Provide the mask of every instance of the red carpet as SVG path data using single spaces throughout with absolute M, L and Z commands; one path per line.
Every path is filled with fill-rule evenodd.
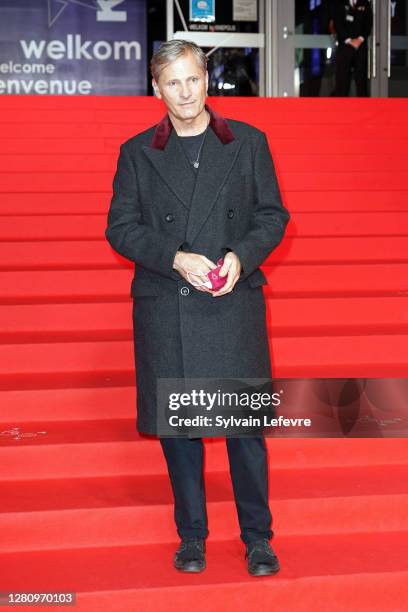
M 80 611 L 201 610 L 370 611 L 405 611 L 408 598 L 408 443 L 407 439 L 269 439 L 270 499 L 275 535 L 272 543 L 281 561 L 282 571 L 272 578 L 252 578 L 247 574 L 230 481 L 224 440 L 206 440 L 206 475 L 210 536 L 207 542 L 207 569 L 202 575 L 183 575 L 171 567 L 178 540 L 173 521 L 172 496 L 159 443 L 136 433 L 130 286 L 133 265 L 113 252 L 103 236 L 120 142 L 160 119 L 164 108 L 150 98 L 8 96 L 0 98 L 1 147 L 0 300 L 0 433 L 0 591 L 77 591 Z M 292 215 L 285 239 L 262 267 L 268 277 L 269 331 L 275 377 L 408 377 L 408 252 L 407 101 L 399 99 L 251 99 L 215 98 L 209 103 L 225 116 L 248 121 L 267 132 L 284 200 Z

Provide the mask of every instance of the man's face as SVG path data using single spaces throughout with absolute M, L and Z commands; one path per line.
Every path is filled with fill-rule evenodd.
M 153 78 L 152 83 L 158 98 L 163 100 L 169 112 L 175 116 L 179 120 L 193 119 L 200 114 L 205 104 L 205 100 L 208 87 L 208 72 L 203 72 L 201 67 L 194 55 L 186 52 L 183 56 L 163 67 L 159 77 L 158 84 Z

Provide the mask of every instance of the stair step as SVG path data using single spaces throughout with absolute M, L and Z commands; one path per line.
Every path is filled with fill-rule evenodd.
M 270 139 L 270 146 L 272 153 L 275 167 L 280 175 L 292 174 L 305 172 L 305 168 L 309 168 L 314 167 L 319 173 L 353 173 L 384 172 L 384 168 L 392 168 L 399 172 L 404 172 L 407 166 L 408 158 L 406 153 L 398 153 L 394 151 L 385 156 L 383 152 L 378 151 L 378 155 L 372 155 L 368 153 L 352 153 L 347 154 L 343 151 L 337 151 L 330 155 L 325 152 L 319 152 L 315 150 L 304 153 L 283 153 L 276 145 L 273 139 Z M 14 162 L 12 158 L 3 169 L 6 170 L 10 167 L 18 171 L 18 159 Z M 24 164 L 24 169 L 29 169 L 29 164 Z M 44 170 L 50 168 L 45 163 Z M 273 144 L 276 154 L 272 148 Z M 36 164 L 41 163 L 32 161 Z M 102 170 L 105 168 L 97 168 Z
M 114 172 L 116 169 L 117 153 L 113 152 L 109 154 L 103 152 L 103 149 L 90 155 L 84 152 L 81 147 L 81 151 L 69 154 L 54 155 L 50 152 L 37 154 L 33 153 L 23 152 L 19 154 L 0 155 L 0 172 L 5 173 L 17 173 L 26 172 L 30 173 L 34 172 L 47 174 L 51 172 L 67 173 L 84 172 Z M 357 158 L 356 164 L 359 163 Z
M 90 105 L 88 100 L 82 104 L 65 106 L 61 104 L 51 105 L 47 104 L 15 106 L 5 103 L 1 104 L 0 124 L 43 123 L 50 125 L 62 123 L 105 124 L 136 123 L 145 129 L 163 116 L 163 106 L 151 97 L 138 96 L 136 100 L 128 100 L 126 96 L 116 97 L 117 105 L 95 102 L 94 106 Z M 273 109 L 279 109 L 279 113 L 271 113 L 270 101 L 255 99 L 250 103 L 256 111 L 254 118 L 265 127 L 278 124 L 283 125 L 301 124 L 322 126 L 328 123 L 335 128 L 365 124 L 378 126 L 405 125 L 404 116 L 406 109 L 403 105 L 387 106 L 373 105 L 372 109 L 367 104 L 362 107 L 353 106 L 350 99 L 341 103 L 332 99 L 329 104 L 307 108 L 303 100 L 292 106 L 280 103 L 278 99 L 273 100 Z M 212 98 L 210 104 L 214 107 L 227 107 L 231 118 L 242 116 L 242 109 L 247 113 L 247 101 L 243 105 L 236 99 L 233 105 L 228 106 L 217 98 Z
M 13 418 L 8 422 L 2 421 L 0 435 L 0 444 L 2 448 L 13 445 L 20 447 L 23 439 L 25 445 L 34 444 L 32 445 L 78 444 L 84 442 L 110 442 L 117 441 L 124 442 L 129 441 L 142 440 L 136 430 L 135 422 L 136 410 L 134 410 L 135 414 L 132 418 L 117 418 L 98 420 L 72 419 L 65 421 L 61 420 L 48 422 L 44 419 L 40 422 L 27 420 L 23 422 L 15 422 Z
M 23 481 L 30 477 L 37 480 L 48 479 L 105 477 L 135 475 L 148 475 L 165 473 L 166 468 L 161 447 L 157 439 L 143 436 L 143 440 L 135 431 L 135 441 L 102 442 L 92 441 L 76 443 L 43 444 L 40 437 L 35 444 L 22 439 L 17 445 L 0 445 L 1 478 L 3 482 Z M 266 438 L 270 464 L 273 469 L 290 469 L 319 468 L 323 465 L 327 468 L 355 466 L 385 466 L 406 465 L 408 454 L 408 441 L 404 438 L 272 438 Z M 225 439 L 221 438 L 204 438 L 206 457 L 206 470 L 218 472 L 224 470 L 228 463 Z
M 397 136 L 391 140 L 387 138 L 378 138 L 375 142 L 362 138 L 357 134 L 353 141 L 353 154 L 350 154 L 350 140 L 347 134 L 328 139 L 317 136 L 309 140 L 286 138 L 284 134 L 279 137 L 272 133 L 268 137 L 269 146 L 274 159 L 278 160 L 279 156 L 286 155 L 295 156 L 302 155 L 306 156 L 308 167 L 315 156 L 330 158 L 341 155 L 348 159 L 355 155 L 363 155 L 366 159 L 366 163 L 362 165 L 364 169 L 373 168 L 384 163 L 384 158 L 397 157 L 397 163 L 403 164 L 406 153 L 406 138 Z M 78 155 L 78 139 L 68 133 L 62 137 L 60 133 L 56 138 L 47 138 L 41 137 L 28 139 L 23 137 L 2 137 L 2 145 L 0 156 L 19 154 L 29 155 L 33 154 L 42 155 L 47 154 Z M 98 135 L 81 138 L 81 154 L 87 153 L 92 155 L 107 154 L 117 159 L 121 145 L 125 139 L 114 135 L 108 138 Z M 400 115 L 396 119 L 400 124 L 404 116 Z M 387 121 L 391 120 L 388 113 Z M 260 125 L 260 130 L 265 128 Z
M 112 189 L 107 190 L 98 189 L 93 192 L 84 192 L 80 194 L 64 193 L 56 191 L 34 192 L 33 191 L 24 193 L 12 191 L 2 195 L 2 215 L 37 215 L 64 214 L 79 215 L 83 217 L 90 214 L 102 214 L 107 215 L 112 194 Z M 75 139 L 75 145 L 78 146 L 78 141 Z
M 11 391 L 2 391 L 2 406 L 0 414 L 1 429 L 6 430 L 6 425 L 18 426 L 29 422 L 36 427 L 36 431 L 43 430 L 45 422 L 49 428 L 54 423 L 61 421 L 68 423 L 79 421 L 97 421 L 100 425 L 103 420 L 109 421 L 135 418 L 135 386 L 124 387 L 76 388 L 57 389 L 40 389 L 25 391 L 20 389 Z
M 27 478 L 23 481 L 0 481 L 0 493 L 2 500 L 1 515 L 8 513 L 43 512 L 97 508 L 108 508 L 156 506 L 173 504 L 173 497 L 170 482 L 163 462 L 161 473 L 123 476 L 96 476 L 91 478 L 35 479 Z M 408 495 L 408 461 L 403 465 L 369 465 L 365 466 L 276 468 L 271 459 L 269 471 L 269 493 L 274 506 L 275 501 L 307 499 L 311 500 L 330 498 L 404 495 Z M 222 464 L 220 471 L 206 471 L 205 477 L 207 502 L 221 502 L 234 500 L 226 453 L 220 458 Z
M 129 302 L 131 283 L 135 269 L 124 267 L 115 269 L 63 270 L 31 270 L 29 274 L 24 271 L 0 272 L 0 303 L 4 304 L 45 302 L 50 303 L 58 302 L 69 303 L 79 301 L 98 301 L 102 299 L 124 301 Z M 404 286 L 405 270 L 397 266 L 393 273 L 390 269 L 393 279 L 394 286 Z
M 142 121 L 137 119 L 134 114 L 124 118 L 120 117 L 116 122 L 103 121 L 99 122 L 66 121 L 50 122 L 46 118 L 41 122 L 5 123 L 2 127 L 2 132 L 5 138 L 15 137 L 20 138 L 48 138 L 52 139 L 69 137 L 86 138 L 99 136 L 120 138 L 124 141 L 154 124 L 164 115 L 163 111 L 158 115 L 155 109 L 154 113 L 145 114 Z M 270 139 L 281 138 L 311 141 L 318 139 L 329 141 L 345 138 L 345 123 L 329 123 L 325 124 L 320 117 L 316 123 L 310 123 L 307 116 L 301 120 L 295 118 L 287 123 L 277 120 L 265 122 L 260 115 L 256 120 L 250 122 L 254 126 L 258 125 L 263 129 Z M 373 147 L 377 146 L 378 139 L 390 140 L 406 138 L 408 133 L 408 124 L 401 121 L 377 123 L 376 119 L 371 123 L 366 123 L 356 116 L 355 124 L 358 124 L 359 138 L 373 142 Z M 236 115 L 242 120 L 242 114 L 235 108 Z M 346 113 L 343 107 L 340 112 Z
M 281 570 L 276 576 L 262 579 L 262 585 L 247 573 L 243 543 L 237 538 L 223 542 L 207 540 L 207 568 L 203 573 L 191 576 L 174 570 L 173 558 L 177 545 L 176 541 L 162 545 L 85 548 L 73 550 L 40 551 L 1 554 L 3 590 L 19 592 L 76 592 L 84 610 L 125 610 L 146 609 L 151 611 L 168 609 L 169 600 L 173 609 L 186 610 L 186 601 L 193 601 L 196 610 L 240 610 L 273 608 L 305 612 L 313 608 L 327 610 L 328 595 L 335 604 L 329 609 L 338 611 L 347 609 L 362 610 L 378 609 L 396 612 L 402 612 L 407 593 L 408 533 L 364 533 L 360 534 L 280 537 L 273 540 L 273 546 L 281 564 Z
M 267 278 L 268 284 L 264 286 L 265 296 L 277 299 L 323 297 L 368 296 L 408 296 L 408 264 L 353 264 L 353 275 L 349 265 L 287 265 L 283 266 L 263 265 L 262 268 Z M 28 274 L 24 271 L 0 272 L 0 303 L 5 304 L 62 303 L 114 301 L 130 302 L 130 287 L 134 272 L 132 268 L 122 268 L 95 270 L 33 270 Z
M 363 114 L 374 120 L 385 113 L 385 118 L 391 121 L 395 118 L 395 113 L 401 112 L 404 123 L 406 106 L 406 98 L 371 98 L 351 97 L 346 99 L 331 98 L 289 98 L 285 97 L 271 99 L 255 98 L 251 99 L 251 108 L 262 114 L 262 119 L 271 120 L 271 105 L 281 112 L 298 112 L 302 108 L 306 113 L 315 112 L 320 113 L 332 110 L 339 117 L 339 110 Z M 84 109 L 103 110 L 130 110 L 134 112 L 163 112 L 163 108 L 159 101 L 149 96 L 40 96 L 32 94 L 23 96 L 3 96 L 0 100 L 0 109 L 30 109 L 34 111 L 44 109 L 64 109 L 63 117 L 66 110 Z M 248 99 L 244 97 L 240 98 L 234 98 L 232 106 L 231 98 L 210 97 L 210 103 L 219 113 L 221 108 L 228 108 L 233 114 L 248 109 Z M 279 117 L 280 113 L 272 116 Z
M 317 135 L 312 139 L 304 139 L 285 138 L 284 134 L 278 136 L 266 128 L 269 146 L 274 160 L 284 156 L 296 156 L 301 155 L 306 156 L 307 162 L 306 167 L 310 167 L 314 160 L 314 156 L 325 156 L 330 157 L 341 156 L 346 159 L 350 156 L 350 141 L 347 134 L 328 140 Z M 353 155 L 364 156 L 365 160 L 362 167 L 373 169 L 379 163 L 384 165 L 390 156 L 397 155 L 404 157 L 406 153 L 406 138 L 403 136 L 392 141 L 382 138 L 375 142 L 370 139 L 363 138 L 356 132 L 356 137 L 353 141 Z M 118 151 L 121 142 L 113 138 L 108 140 L 112 151 Z M 21 150 L 29 152 L 28 144 L 22 143 Z M 264 126 L 259 128 L 265 130 Z M 6 140 L 6 150 L 8 145 Z
M 4 364 L 0 377 L 0 388 L 5 390 L 20 389 L 57 388 L 75 386 L 131 385 L 135 380 L 134 348 L 132 340 L 123 341 L 32 343 L 28 344 L 0 344 L 0 362 Z M 269 339 L 274 378 L 352 377 L 406 377 L 408 370 L 408 335 L 377 335 L 366 336 L 342 336 L 281 337 Z
M 304 577 L 300 575 L 293 580 L 283 580 L 277 583 L 275 577 L 267 582 L 266 578 L 259 589 L 259 582 L 242 577 L 246 569 L 241 567 L 241 578 L 236 582 L 221 585 L 217 584 L 202 586 L 192 585 L 161 589 L 128 589 L 117 591 L 113 589 L 90 593 L 80 593 L 78 597 L 78 609 L 88 612 L 98 612 L 102 607 L 113 612 L 120 612 L 124 609 L 146 609 L 146 600 L 151 612 L 168 609 L 168 601 L 172 602 L 174 609 L 182 610 L 187 598 L 194 598 L 194 609 L 198 612 L 216 612 L 221 608 L 225 612 L 272 609 L 290 610 L 292 612 L 308 612 L 312 609 L 326 610 L 329 600 L 331 612 L 341 612 L 352 609 L 363 611 L 379 609 L 395 612 L 404 612 L 399 602 L 405 601 L 408 595 L 406 585 L 408 581 L 408 572 L 396 571 L 372 574 L 364 572 L 364 558 L 360 570 L 354 574 L 328 576 Z M 225 559 L 224 554 L 223 563 L 214 568 L 223 574 Z M 171 564 L 175 546 L 167 558 Z M 345 556 L 350 551 L 344 551 Z
M 3 552 L 21 552 L 30 550 L 71 549 L 81 547 L 129 546 L 171 542 L 175 539 L 174 511 L 173 503 L 163 505 L 111 507 L 70 510 L 2 513 L 0 532 Z M 376 533 L 408 531 L 408 495 L 399 494 L 313 498 L 299 498 L 287 500 L 274 500 L 271 505 L 274 532 L 283 536 L 346 534 Z M 235 505 L 233 501 L 207 503 L 209 528 L 213 540 L 229 540 L 234 533 L 240 534 Z
M 292 217 L 285 231 L 285 236 L 300 237 L 319 237 L 386 236 L 397 236 L 408 235 L 408 213 L 404 212 L 391 214 L 382 212 L 366 212 L 353 214 L 342 212 L 328 212 L 323 215 L 319 213 L 302 213 L 298 212 Z M 6 241 L 11 240 L 25 241 L 36 240 L 68 240 L 88 239 L 99 240 L 104 234 L 107 224 L 107 218 L 105 214 L 91 215 L 65 215 L 31 215 L 17 216 L 13 215 L 3 216 L 0 231 L 0 240 Z
M 381 190 L 376 190 L 371 188 L 363 191 L 359 189 L 346 192 L 338 191 L 312 190 L 308 191 L 300 190 L 295 191 L 289 190 L 282 190 L 281 194 L 283 202 L 291 213 L 304 212 L 316 212 L 325 213 L 329 211 L 346 211 L 350 213 L 355 213 L 367 211 L 388 211 L 388 214 L 400 211 L 406 211 L 406 205 L 407 197 L 406 190 L 393 190 L 389 189 Z
M 269 317 L 269 333 L 271 337 L 294 336 L 321 336 L 408 333 L 408 296 L 404 297 L 322 298 L 268 299 Z M 133 339 L 132 302 L 118 303 L 31 304 L 0 306 L 0 331 L 0 342 L 19 343 L 107 340 L 126 340 Z M 302 318 L 299 322 L 299 308 L 302 312 Z
M 129 424 L 136 416 L 136 390 L 134 383 L 128 386 L 74 387 L 51 389 L 44 388 L 25 390 L 19 389 L 2 391 L 2 404 L 0 414 L 0 425 L 3 431 L 13 427 L 26 426 L 28 422 L 33 427 L 32 431 L 50 431 L 51 426 L 64 421 L 71 430 L 71 423 L 78 421 L 86 423 L 98 422 L 98 426 L 104 421 L 127 420 Z M 23 444 L 29 443 L 28 437 Z M 139 435 L 134 430 L 134 436 Z M 277 436 L 275 442 L 281 437 Z M 296 443 L 301 443 L 299 438 Z M 48 429 L 44 426 L 46 422 Z
M 381 191 L 370 189 L 363 191 L 348 191 L 346 195 L 343 191 L 320 191 L 315 189 L 308 191 L 290 191 L 281 190 L 282 200 L 292 215 L 299 212 L 310 213 L 346 212 L 354 214 L 364 212 L 384 212 L 388 214 L 395 212 L 406 212 L 406 190 L 389 190 Z M 107 215 L 112 195 L 111 185 L 104 191 L 99 184 L 94 191 L 82 191 L 79 198 L 75 193 L 48 190 L 41 192 L 30 191 L 20 192 L 11 191 L 2 195 L 2 215 L 32 215 L 34 210 L 37 215 L 58 213 L 76 215 L 100 214 Z
M 268 263 L 282 265 L 293 264 L 332 264 L 393 263 L 407 263 L 407 237 L 396 236 L 391 239 L 387 237 L 288 238 L 276 248 L 268 258 Z M 0 269 L 5 270 L 67 269 L 75 267 L 81 269 L 90 267 L 97 268 L 125 266 L 132 267 L 132 261 L 119 255 L 110 246 L 106 239 L 95 241 L 84 240 L 68 241 L 52 241 L 42 242 L 30 241 L 20 242 L 17 250 L 15 242 L 0 242 Z
M 77 172 L 80 168 L 80 172 L 116 172 L 117 152 L 104 153 L 102 148 L 91 155 L 84 152 L 81 145 L 81 151 L 57 156 L 49 152 L 45 152 L 27 153 L 21 143 L 22 154 L 8 154 L 0 153 L 0 172 L 14 173 L 29 172 L 47 173 L 54 172 Z M 282 153 L 277 149 L 274 159 L 275 166 L 282 176 L 288 173 L 301 173 L 312 164 L 318 169 L 319 173 L 350 173 L 384 172 L 385 156 L 378 151 L 378 155 L 369 154 L 339 153 L 328 155 L 326 151 L 320 153 L 314 150 L 311 154 L 305 154 L 296 153 L 288 154 Z M 393 168 L 394 172 L 404 172 L 408 161 L 408 157 L 405 152 L 398 153 L 394 151 L 386 156 L 387 167 Z M 273 139 L 270 144 L 275 144 Z
M 280 189 L 284 191 L 309 191 L 324 190 L 328 192 L 362 192 L 366 190 L 395 191 L 408 189 L 408 176 L 406 172 L 400 171 L 381 171 L 369 170 L 364 172 L 352 171 L 321 172 L 309 170 L 301 172 L 277 172 Z M 31 192 L 79 192 L 109 191 L 112 187 L 113 172 L 88 171 L 84 170 L 80 172 L 37 172 L 19 171 L 17 182 L 15 172 L 1 172 L 0 193 L 12 192 L 22 193 Z

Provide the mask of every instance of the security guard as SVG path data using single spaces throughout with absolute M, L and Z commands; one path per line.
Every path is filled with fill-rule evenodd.
M 333 19 L 338 41 L 336 60 L 336 86 L 333 96 L 344 97 L 349 96 L 351 70 L 354 66 L 354 75 L 358 97 L 368 97 L 368 82 L 367 78 L 368 64 L 368 47 L 367 40 L 372 28 L 373 18 L 370 0 L 336 0 L 333 7 Z

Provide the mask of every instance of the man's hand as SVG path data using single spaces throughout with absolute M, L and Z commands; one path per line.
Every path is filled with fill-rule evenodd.
M 173 264 L 173 268 L 178 271 L 185 280 L 191 284 L 187 276 L 187 272 L 189 272 L 189 277 L 193 276 L 193 282 L 202 283 L 208 281 L 207 273 L 211 270 L 217 268 L 216 264 L 203 255 L 196 253 L 177 251 Z M 196 290 L 206 292 L 213 293 L 210 289 L 204 286 L 195 287 Z
M 227 274 L 227 282 L 222 288 L 215 292 L 211 292 L 214 297 L 222 296 L 227 293 L 232 292 L 235 285 L 239 278 L 241 271 L 241 264 L 239 259 L 237 255 L 233 252 L 229 250 L 224 257 L 224 262 L 219 274 L 222 277 Z
M 350 43 L 355 49 L 357 49 L 359 48 L 363 41 L 359 38 L 355 38 L 351 40 Z

